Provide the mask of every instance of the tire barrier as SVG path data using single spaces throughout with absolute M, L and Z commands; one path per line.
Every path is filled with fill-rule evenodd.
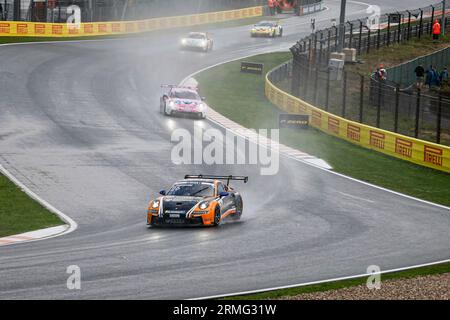
M 450 173 L 450 147 L 445 146 L 413 138 L 345 119 L 316 107 L 286 92 L 274 85 L 272 76 L 281 68 L 286 68 L 286 63 L 269 72 L 266 77 L 265 90 L 266 97 L 275 105 L 282 110 L 289 113 L 309 115 L 310 119 L 310 126 L 318 129 L 328 134 L 368 149 L 376 151 L 407 161 L 423 166 Z
M 139 33 L 181 27 L 186 27 L 205 24 L 222 22 L 261 16 L 263 15 L 263 6 L 240 9 L 191 15 L 157 18 L 135 21 L 98 22 L 74 24 L 62 23 L 63 24 L 28 22 L 0 22 L 0 36 L 41 37 L 85 37 Z

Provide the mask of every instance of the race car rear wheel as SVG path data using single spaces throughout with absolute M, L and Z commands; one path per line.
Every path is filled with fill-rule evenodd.
M 171 116 L 171 112 L 169 113 L 168 114 L 166 105 L 164 105 L 164 109 L 163 112 L 165 116 Z
M 221 215 L 220 210 L 221 209 L 217 206 L 215 210 L 214 216 L 214 220 L 213 224 L 214 226 L 218 226 L 220 223 Z
M 236 209 L 236 213 L 232 215 L 232 219 L 236 221 L 240 219 L 242 215 L 243 209 L 243 204 L 242 199 L 239 194 L 236 198 L 236 203 L 235 201 Z

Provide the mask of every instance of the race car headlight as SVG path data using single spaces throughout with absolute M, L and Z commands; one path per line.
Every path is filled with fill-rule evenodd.
M 207 209 L 209 207 L 210 203 L 211 202 L 202 202 L 199 206 L 200 209 L 203 210 Z
M 187 40 L 186 39 L 182 39 L 181 42 L 182 45 L 186 45 L 187 44 Z
M 174 101 L 170 101 L 168 104 L 169 107 L 173 108 L 175 105 Z
M 199 107 L 200 110 L 202 110 L 206 109 L 206 105 L 204 103 L 200 103 L 198 107 Z
M 159 200 L 154 200 L 151 205 L 151 207 L 155 209 L 159 207 Z

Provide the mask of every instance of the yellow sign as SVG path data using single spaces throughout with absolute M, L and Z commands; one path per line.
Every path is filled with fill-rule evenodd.
M 279 108 L 287 112 L 308 115 L 310 116 L 310 125 L 326 133 L 340 138 L 363 147 L 371 149 L 397 158 L 442 171 L 450 172 L 450 147 L 445 146 L 409 137 L 348 120 L 322 110 L 277 88 L 266 75 L 266 83 L 265 92 L 268 99 Z
M 204 24 L 221 22 L 259 16 L 263 16 L 263 7 L 259 6 L 242 9 L 182 16 L 166 17 L 135 21 L 115 22 L 98 22 L 92 23 L 70 24 L 65 23 L 61 24 L 49 23 L 25 22 L 0 22 L 0 36 L 50 37 L 78 37 L 125 34 L 145 32 L 164 29 L 180 27 L 185 27 Z

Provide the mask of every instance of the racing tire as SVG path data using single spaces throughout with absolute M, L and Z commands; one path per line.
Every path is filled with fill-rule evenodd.
M 167 113 L 166 106 L 165 104 L 164 107 L 163 114 L 166 116 L 171 116 L 172 114 L 171 113 Z
M 273 38 L 277 37 L 276 36 L 276 31 L 273 31 L 272 35 L 270 36 Z
M 283 29 L 280 29 L 279 37 L 282 37 L 283 35 Z
M 233 217 L 231 217 L 233 221 L 237 221 L 241 219 L 242 214 L 243 210 L 243 205 L 242 198 L 239 196 L 238 195 L 236 202 L 236 213 L 231 216 Z
M 221 216 L 220 212 L 220 208 L 217 206 L 215 209 L 214 215 L 214 219 L 213 226 L 216 227 L 220 225 Z

